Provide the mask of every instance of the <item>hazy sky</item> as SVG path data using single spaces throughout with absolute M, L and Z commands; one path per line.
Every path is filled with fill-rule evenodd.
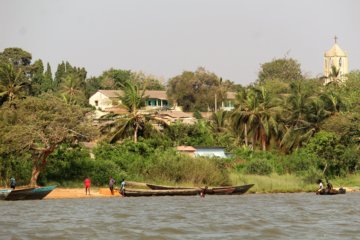
M 223 78 L 245 85 L 256 80 L 261 63 L 286 56 L 298 59 L 304 72 L 311 76 L 316 76 L 322 73 L 323 53 L 331 48 L 334 41 L 333 37 L 337 34 L 339 45 L 348 53 L 350 70 L 360 68 L 360 1 L 356 0 L 247 0 L 135 0 L 123 1 L 97 0 L 0 0 L 0 51 L 8 47 L 19 47 L 32 53 L 34 60 L 40 58 L 45 62 L 50 62 L 54 73 L 59 62 L 66 59 L 73 65 L 86 68 L 89 76 L 96 76 L 110 68 L 128 69 L 162 77 L 166 80 L 187 70 L 194 71 L 199 65 Z

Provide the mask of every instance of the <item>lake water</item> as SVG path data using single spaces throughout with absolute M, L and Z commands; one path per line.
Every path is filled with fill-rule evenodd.
M 345 195 L 327 196 L 319 196 L 308 193 L 296 194 L 249 194 L 237 196 L 207 196 L 203 199 L 197 196 L 189 197 L 162 197 L 87 199 L 73 199 L 26 201 L 18 201 L 14 202 L 0 201 L 0 239 L 54 239 L 180 239 L 360 239 L 360 193 L 349 193 Z

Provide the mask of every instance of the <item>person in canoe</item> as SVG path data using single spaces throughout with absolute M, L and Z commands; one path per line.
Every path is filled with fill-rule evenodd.
M 327 189 L 328 193 L 329 192 L 333 189 L 333 185 L 329 182 L 327 178 L 326 177 Z
M 322 191 L 324 189 L 322 180 L 320 178 L 318 181 L 319 187 L 318 191 Z
M 204 189 L 203 187 L 200 192 L 200 197 L 203 198 L 205 197 L 205 194 L 208 188 L 206 185 Z

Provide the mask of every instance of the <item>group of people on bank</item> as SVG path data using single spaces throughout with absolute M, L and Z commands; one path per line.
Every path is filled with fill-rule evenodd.
M 89 177 L 87 177 L 84 181 L 85 189 L 85 193 L 90 195 L 90 191 L 91 181 Z M 115 179 L 111 176 L 110 175 L 109 184 L 108 184 L 111 194 L 114 195 L 114 188 L 116 183 Z M 122 179 L 119 192 L 122 196 L 125 196 L 125 188 L 126 184 L 125 179 Z

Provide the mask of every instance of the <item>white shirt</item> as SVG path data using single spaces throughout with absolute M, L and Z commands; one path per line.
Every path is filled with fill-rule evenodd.
M 323 184 L 324 183 L 320 182 L 319 187 L 319 189 L 323 189 Z

